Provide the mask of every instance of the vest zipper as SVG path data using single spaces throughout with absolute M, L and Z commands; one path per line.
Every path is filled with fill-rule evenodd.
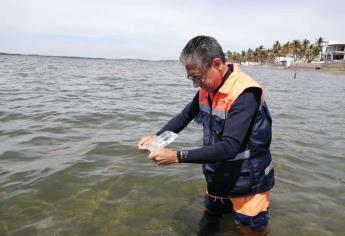
M 211 145 L 210 140 L 211 140 L 212 132 L 212 113 L 213 97 L 212 100 L 209 94 L 208 95 L 208 101 L 210 109 L 209 125 L 208 125 L 209 130 L 208 145 Z
M 233 64 L 229 64 L 228 67 L 226 74 L 224 75 L 220 84 L 216 90 L 214 91 L 214 95 L 212 99 L 211 98 L 208 92 L 208 101 L 210 109 L 209 129 L 210 133 L 208 140 L 208 143 L 210 143 L 210 141 L 212 133 L 212 108 L 214 96 L 217 94 L 219 89 L 223 86 L 225 82 L 233 71 Z

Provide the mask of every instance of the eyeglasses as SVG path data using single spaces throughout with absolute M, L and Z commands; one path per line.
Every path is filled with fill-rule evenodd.
M 199 75 L 195 75 L 193 76 L 187 75 L 187 79 L 188 79 L 196 83 L 201 83 L 203 78 L 202 78 L 205 73 L 206 71 L 207 73 L 207 70 L 203 70 L 201 74 Z
M 201 82 L 203 74 L 202 75 L 198 75 L 194 76 L 187 75 L 187 79 L 188 79 L 194 82 L 199 83 Z
M 207 64 L 205 69 L 202 69 L 202 71 L 200 75 L 195 75 L 193 76 L 187 75 L 187 79 L 188 79 L 196 83 L 201 83 L 204 75 L 208 70 L 212 61 L 211 62 Z

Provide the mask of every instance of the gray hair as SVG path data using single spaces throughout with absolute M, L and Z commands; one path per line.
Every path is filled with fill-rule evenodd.
M 225 62 L 225 55 L 220 45 L 217 40 L 212 37 L 208 36 L 196 36 L 189 41 L 183 49 L 179 58 L 180 62 L 185 66 L 192 65 L 196 66 L 201 69 L 207 69 L 210 64 L 214 58 L 220 58 L 224 64 Z

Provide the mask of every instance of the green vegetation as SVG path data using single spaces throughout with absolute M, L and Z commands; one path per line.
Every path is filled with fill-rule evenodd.
M 267 64 L 274 63 L 276 57 L 284 57 L 289 56 L 293 58 L 295 62 L 300 61 L 309 63 L 315 59 L 319 56 L 322 50 L 322 44 L 324 43 L 324 39 L 321 37 L 316 40 L 314 44 L 310 44 L 310 42 L 308 39 L 300 40 L 295 40 L 289 41 L 282 45 L 279 41 L 275 41 L 271 48 L 265 49 L 262 45 L 258 47 L 253 50 L 249 48 L 247 51 L 243 50 L 240 52 L 231 51 L 227 51 L 226 55 L 228 61 L 239 63 L 246 62 L 256 62 L 262 64 Z

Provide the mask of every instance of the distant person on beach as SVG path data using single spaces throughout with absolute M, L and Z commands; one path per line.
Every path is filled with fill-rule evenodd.
M 254 229 L 263 228 L 268 224 L 268 212 L 270 192 L 274 185 L 274 173 L 270 151 L 271 135 L 271 117 L 263 96 L 263 90 L 259 84 L 248 75 L 243 72 L 235 64 L 226 64 L 225 55 L 220 45 L 214 38 L 207 36 L 198 36 L 191 39 L 184 48 L 180 56 L 180 61 L 185 67 L 188 79 L 192 81 L 193 85 L 200 88 L 190 103 L 176 116 L 166 123 L 164 127 L 154 135 L 143 137 L 138 143 L 138 148 L 143 151 L 149 143 L 165 131 L 179 132 L 183 129 L 193 120 L 203 126 L 203 147 L 195 149 L 175 151 L 165 148 L 155 150 L 150 153 L 149 158 L 159 165 L 166 165 L 176 163 L 202 163 L 207 185 L 205 199 L 205 210 L 204 215 L 211 216 L 220 216 L 224 213 L 233 213 L 236 224 Z

